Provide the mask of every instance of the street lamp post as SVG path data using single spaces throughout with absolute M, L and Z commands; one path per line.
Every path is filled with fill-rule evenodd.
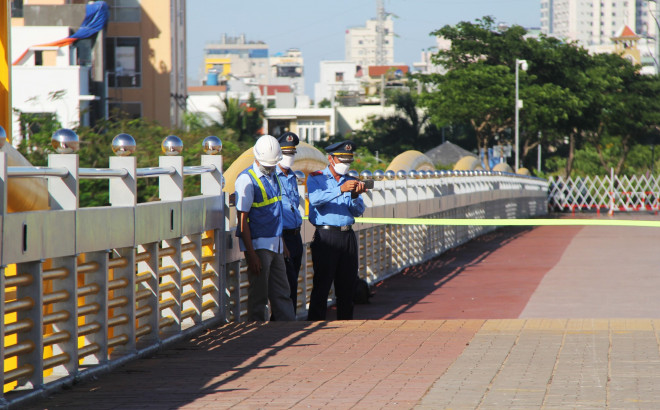
M 526 60 L 522 60 L 516 59 L 515 70 L 515 155 L 514 172 L 517 172 L 519 165 L 519 109 L 522 108 L 522 100 L 519 99 L 519 69 L 526 71 L 528 67 Z

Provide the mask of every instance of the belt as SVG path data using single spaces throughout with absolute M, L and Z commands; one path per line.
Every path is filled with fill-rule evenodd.
M 339 231 L 351 231 L 352 229 L 352 225 L 339 226 L 325 225 L 316 225 L 317 230 L 318 229 L 330 230 Z
M 295 228 L 293 229 L 283 229 L 282 233 L 284 234 L 291 235 L 295 235 L 299 233 L 300 232 L 300 228 Z

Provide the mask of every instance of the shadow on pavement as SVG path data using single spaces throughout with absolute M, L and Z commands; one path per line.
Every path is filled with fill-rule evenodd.
M 452 281 L 471 268 L 481 263 L 495 252 L 502 249 L 506 245 L 534 230 L 530 227 L 503 227 L 493 232 L 483 235 L 455 248 L 449 250 L 441 255 L 421 264 L 406 268 L 400 273 L 377 284 L 373 287 L 374 295 L 371 299 L 369 304 L 355 305 L 355 318 L 373 320 L 415 319 L 437 319 L 437 317 L 427 317 L 423 314 L 419 317 L 411 317 L 414 311 L 418 311 L 424 300 L 438 290 L 444 287 L 450 286 Z M 450 314 L 444 318 L 455 318 Z M 455 316 L 461 316 L 459 311 Z

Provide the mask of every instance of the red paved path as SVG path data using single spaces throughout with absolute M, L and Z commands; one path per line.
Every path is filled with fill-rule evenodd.
M 482 236 L 423 264 L 412 267 L 375 286 L 375 295 L 370 304 L 357 306 L 356 317 L 360 319 L 395 319 L 399 320 L 436 319 L 485 319 L 518 318 L 531 296 L 546 273 L 556 265 L 571 240 L 582 228 L 577 226 L 551 226 L 533 229 L 514 227 L 502 229 Z

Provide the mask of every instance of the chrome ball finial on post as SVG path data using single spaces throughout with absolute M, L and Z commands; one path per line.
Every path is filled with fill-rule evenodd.
M 392 170 L 386 170 L 384 176 L 385 174 L 385 178 L 389 180 L 394 180 L 396 177 L 396 173 Z
M 63 128 L 56 131 L 53 135 L 51 139 L 51 144 L 53 148 L 57 153 L 62 154 L 69 154 L 76 153 L 79 148 L 79 137 L 74 131 L 70 129 Z
M 296 176 L 297 184 L 300 185 L 304 184 L 306 178 L 305 173 L 299 170 L 295 170 L 297 171 L 294 171 L 294 175 Z
M 377 170 L 373 172 L 373 179 L 377 181 L 383 180 L 385 177 L 385 172 L 381 170 Z
M 396 178 L 402 180 L 406 179 L 407 175 L 407 172 L 404 170 L 400 170 L 396 172 Z
M 222 141 L 216 136 L 209 136 L 204 139 L 202 144 L 203 146 L 203 152 L 208 155 L 215 155 L 219 154 L 222 150 Z
M 112 149 L 114 154 L 121 157 L 129 156 L 135 153 L 136 149 L 136 142 L 134 138 L 130 135 L 125 133 L 120 133 L 113 138 L 112 143 Z
M 363 180 L 369 180 L 373 179 L 373 175 L 371 171 L 364 169 L 360 174 L 360 179 Z
M 355 178 L 359 178 L 359 173 L 355 170 L 349 170 L 348 172 L 348 176 Z
M 177 136 L 173 135 L 169 135 L 163 140 L 162 145 L 162 151 L 165 155 L 170 156 L 176 156 L 181 154 L 183 150 L 183 143 L 181 139 Z

